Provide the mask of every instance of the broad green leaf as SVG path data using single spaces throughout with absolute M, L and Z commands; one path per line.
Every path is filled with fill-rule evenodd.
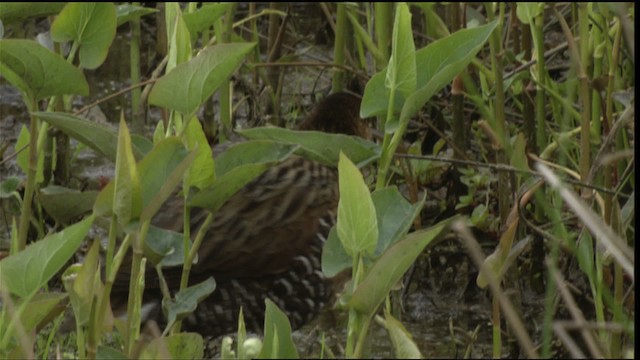
M 172 189 L 166 186 L 167 180 L 182 163 L 189 154 L 179 138 L 175 137 L 170 137 L 163 140 L 154 147 L 137 165 L 140 178 L 140 188 L 142 192 L 142 203 L 143 212 L 148 211 L 147 208 L 157 195 L 162 191 L 162 197 L 168 197 L 173 191 L 177 182 L 176 181 Z M 99 194 L 93 209 L 95 214 L 99 216 L 109 216 L 112 212 L 112 205 L 114 186 L 113 180 L 105 186 Z
M 144 250 L 145 255 L 153 265 L 159 265 L 162 267 L 166 267 L 182 265 L 184 262 L 184 238 L 183 234 L 150 225 L 144 245 L 145 249 Z
M 54 112 L 36 112 L 34 115 L 67 134 L 115 163 L 117 151 L 118 133 L 113 129 L 103 125 L 86 120 L 71 114 Z M 136 139 L 133 144 L 133 152 L 136 159 L 142 159 L 144 152 L 142 146 L 144 141 L 134 135 L 131 140 Z
M 206 29 L 210 28 L 217 20 L 229 10 L 231 3 L 216 3 L 212 4 L 203 5 L 200 9 L 190 13 L 183 14 L 183 18 L 186 25 L 193 40 L 196 39 L 198 34 Z
M 54 185 L 50 185 L 38 191 L 37 196 L 38 202 L 44 207 L 47 213 L 51 216 L 59 223 L 65 225 L 78 218 L 86 213 L 90 212 L 98 195 L 99 191 L 85 191 L 81 192 L 77 190 Z
M 398 190 L 396 186 L 392 186 L 378 190 L 372 193 L 372 198 L 376 211 L 379 233 L 379 239 L 375 253 L 375 257 L 379 256 L 390 246 L 406 235 L 410 228 L 414 220 L 422 208 L 426 194 L 424 194 L 423 198 L 415 204 L 410 204 Z
M 168 358 L 175 359 L 202 359 L 204 355 L 204 342 L 202 336 L 196 333 L 178 333 L 163 337 L 159 337 L 152 340 L 143 350 L 141 358 L 146 359 L 164 359 Z M 165 349 L 169 353 L 164 353 Z
M 60 232 L 47 236 L 43 239 L 29 246 L 23 251 L 0 260 L 0 279 L 3 285 L 9 292 L 21 297 L 26 297 L 34 293 L 51 279 L 66 263 L 77 250 L 93 222 L 95 217 L 91 216 L 82 221 L 66 228 Z
M 396 359 L 419 359 L 423 357 L 415 342 L 413 340 L 411 335 L 400 321 L 396 320 L 385 308 L 385 317 L 382 323 L 386 329 L 392 342 L 395 351 Z
M 263 359 L 265 358 L 298 359 L 298 353 L 291 336 L 291 327 L 287 317 L 268 297 L 265 301 L 266 309 L 265 314 L 263 346 L 257 358 Z
M 292 155 L 294 151 L 298 149 L 298 145 L 280 143 L 266 140 L 257 140 L 238 143 L 233 145 L 217 156 L 215 164 L 215 171 L 218 176 L 222 176 L 238 166 L 250 164 L 266 163 L 270 163 L 283 160 Z
M 87 256 L 82 264 L 75 264 L 66 269 L 62 276 L 64 287 L 70 298 L 75 318 L 76 323 L 86 326 L 89 322 L 91 314 L 91 305 L 100 285 L 96 280 L 96 275 L 99 271 L 98 266 L 98 260 L 100 245 L 99 241 L 94 241 Z
M 273 165 L 286 159 L 292 154 L 296 147 L 287 145 L 265 142 L 247 142 L 232 146 L 220 155 L 215 162 L 217 177 L 211 186 L 195 194 L 189 201 L 189 205 L 206 209 L 215 212 L 232 196 L 239 190 Z M 269 153 L 261 152 L 269 150 Z
M 124 116 L 122 113 L 120 121 L 117 152 L 115 166 L 113 208 L 120 224 L 124 225 L 128 224 L 130 220 L 139 218 L 142 208 L 142 200 L 140 179 L 132 149 L 130 134 L 127 126 L 124 120 Z
M 393 30 L 392 53 L 389 62 L 385 79 L 385 86 L 393 92 L 399 91 L 407 98 L 416 88 L 416 60 L 415 47 L 411 24 L 411 14 L 406 3 L 400 2 L 396 8 L 396 13 Z
M 218 177 L 210 187 L 199 192 L 192 197 L 188 203 L 191 207 L 198 207 L 207 209 L 214 213 L 232 196 L 239 190 L 269 168 L 272 165 L 268 163 L 259 163 L 257 164 L 247 164 L 239 166 Z
M 341 152 L 338 166 L 339 172 L 339 182 L 340 198 L 338 206 L 337 221 L 336 227 L 338 236 L 346 251 L 352 258 L 365 251 L 369 255 L 373 255 L 377 245 L 378 237 L 378 227 L 375 209 L 369 190 L 358 168 Z
M 313 131 L 297 131 L 273 127 L 262 127 L 238 131 L 241 135 L 247 138 L 255 140 L 270 140 L 290 144 L 300 145 L 301 149 L 297 153 L 302 156 L 311 160 L 317 161 L 323 164 L 333 166 L 337 166 L 340 152 L 344 152 L 357 166 L 361 167 L 378 158 L 380 154 L 380 149 L 376 144 L 358 137 L 341 134 L 335 134 Z
M 178 292 L 175 297 L 175 300 L 171 299 L 167 301 L 163 300 L 163 307 L 166 311 L 168 323 L 171 327 L 174 322 L 183 318 L 193 312 L 196 308 L 198 303 L 211 294 L 216 289 L 216 283 L 212 276 L 208 278 L 208 279 L 196 285 L 191 286 Z
M 150 104 L 160 106 L 178 111 L 184 114 L 193 114 L 202 103 L 217 90 L 222 83 L 227 80 L 243 60 L 247 53 L 252 50 L 255 44 L 249 43 L 231 43 L 227 44 L 220 44 L 204 49 L 196 57 L 185 63 L 180 64 L 166 75 L 158 80 L 152 90 L 149 99 Z
M 211 150 L 199 120 L 194 116 L 188 123 L 184 132 L 184 138 L 187 144 L 188 149 L 196 152 L 195 158 L 185 177 L 184 186 L 187 189 L 193 186 L 202 189 L 211 185 L 215 179 L 215 175 L 214 161 Z
M 43 17 L 59 13 L 66 4 L 63 2 L 4 2 L 0 4 L 0 20 L 5 24 L 39 17 Z
M 429 228 L 412 233 L 391 247 L 374 263 L 369 272 L 354 292 L 349 303 L 350 307 L 364 314 L 373 314 L 391 290 L 413 263 L 427 245 L 432 243 L 443 236 L 451 223 L 457 217 L 452 217 L 437 224 Z
M 496 26 L 497 22 L 492 23 L 475 28 L 460 30 L 453 34 L 432 43 L 416 52 L 416 66 L 417 92 L 411 96 L 410 108 L 404 103 L 409 101 L 401 94 L 396 94 L 395 109 L 401 110 L 404 114 L 401 119 L 414 114 L 434 94 L 447 84 L 468 65 L 486 42 L 489 36 Z M 361 110 L 361 117 L 365 118 L 385 114 L 387 110 L 389 101 L 389 91 L 384 85 L 387 68 L 372 77 L 366 85 Z
M 68 3 L 56 18 L 51 27 L 51 35 L 53 40 L 58 42 L 73 41 L 79 44 L 79 57 L 81 66 L 88 69 L 94 69 L 101 65 L 105 60 L 112 42 L 115 37 L 117 23 L 116 16 L 116 9 L 113 3 Z
M 134 19 L 147 15 L 158 12 L 157 9 L 133 5 L 129 3 L 125 3 L 117 6 L 116 9 L 117 26 L 119 26 Z
M 174 69 L 177 65 L 185 62 L 191 59 L 192 55 L 192 50 L 189 30 L 188 29 L 183 19 L 182 12 L 178 4 L 179 3 L 172 2 L 165 5 L 165 18 L 167 29 L 167 39 L 169 39 L 168 63 L 165 71 L 169 72 Z
M 9 198 L 17 194 L 19 196 L 17 189 L 21 182 L 20 178 L 15 176 L 11 176 L 7 178 L 0 182 L 0 199 L 4 199 Z
M 394 186 L 378 190 L 372 194 L 372 198 L 376 211 L 376 216 L 378 225 L 379 237 L 376 250 L 374 254 L 374 259 L 380 256 L 389 247 L 405 236 L 411 226 L 413 221 L 422 208 L 424 202 L 424 198 L 414 205 L 409 204 Z M 321 260 L 323 273 L 327 276 L 331 277 L 352 266 L 352 260 L 341 244 L 334 227 L 330 232 L 327 240 L 323 248 L 323 252 Z M 367 258 L 364 263 L 368 263 Z
M 133 147 L 134 155 L 137 160 L 143 156 L 138 157 L 138 153 L 145 155 L 153 148 L 153 142 L 147 138 L 141 135 L 137 134 L 131 134 L 131 139 Z
M 346 252 L 338 237 L 337 232 L 335 227 L 333 227 L 330 232 L 328 237 L 324 245 L 321 260 L 322 272 L 328 277 L 333 277 L 342 271 L 351 267 L 353 263 L 352 259 Z
M 164 202 L 174 193 L 174 190 L 182 180 L 184 175 L 188 170 L 196 156 L 196 152 L 190 152 L 173 168 L 171 172 L 164 176 L 164 182 L 162 185 L 149 201 L 145 202 L 145 206 L 140 217 L 141 221 L 150 220 L 161 207 Z
M 67 294 L 61 293 L 48 292 L 46 293 L 40 293 L 35 295 L 26 306 L 26 309 L 21 314 L 20 320 L 25 332 L 29 332 L 35 328 L 39 324 L 46 319 L 53 320 L 55 314 L 64 311 L 65 306 L 61 306 L 60 302 L 67 297 Z
M 423 60 L 427 62 L 425 78 L 428 79 L 424 85 L 419 81 L 418 90 L 412 93 L 407 99 L 402 108 L 400 119 L 401 123 L 408 122 L 410 118 L 416 114 L 436 92 L 452 81 L 454 77 L 460 73 L 463 69 L 469 65 L 475 56 L 483 46 L 497 25 L 497 20 L 489 24 L 475 28 L 462 30 L 455 33 L 448 37 L 433 43 L 432 51 L 428 53 Z M 424 63 L 420 62 L 419 67 Z
M 60 56 L 31 40 L 7 39 L 9 40 L 0 40 L 0 74 L 24 94 L 36 101 L 55 95 L 75 94 L 85 96 L 89 94 L 88 84 L 83 74 L 80 70 L 68 63 Z
M 526 24 L 530 24 L 533 20 L 535 18 L 540 14 L 540 12 L 544 10 L 544 4 L 536 2 L 517 2 L 516 10 L 516 14 L 521 23 Z

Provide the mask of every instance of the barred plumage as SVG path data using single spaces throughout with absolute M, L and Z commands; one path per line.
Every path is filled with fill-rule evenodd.
M 335 210 L 339 199 L 337 173 L 335 169 L 296 156 L 270 168 L 230 198 L 217 213 L 198 252 L 199 262 L 192 267 L 189 283 L 194 284 L 211 276 L 215 278 L 217 286 L 213 294 L 201 302 L 195 312 L 183 321 L 183 327 L 208 335 L 219 335 L 236 330 L 238 313 L 241 305 L 248 328 L 257 332 L 261 330 L 264 316 L 264 299 L 268 297 L 287 313 L 294 329 L 311 320 L 330 299 L 334 291 L 332 282 L 322 274 L 320 260 L 323 245 L 335 220 Z M 329 96 L 318 105 L 314 113 L 299 128 L 368 136 L 366 125 L 358 116 L 360 101 L 354 96 L 342 93 Z M 182 199 L 176 195 L 170 199 L 153 220 L 154 225 L 182 232 Z M 157 309 L 151 316 L 162 322 L 157 279 L 153 279 L 156 271 L 150 270 L 148 274 L 145 290 L 145 301 L 157 303 Z M 128 274 L 125 268 L 113 284 L 112 299 L 125 296 L 128 292 Z M 176 290 L 179 286 L 181 267 L 163 269 L 170 289 Z M 191 233 L 195 234 L 208 213 L 202 209 L 191 209 Z

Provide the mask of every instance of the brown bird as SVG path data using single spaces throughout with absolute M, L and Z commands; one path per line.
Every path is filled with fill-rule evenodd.
M 300 157 L 294 156 L 269 169 L 232 196 L 218 211 L 198 251 L 198 263 L 193 265 L 189 280 L 190 286 L 213 276 L 216 281 L 216 290 L 200 303 L 192 315 L 183 320 L 183 328 L 206 335 L 216 336 L 236 331 L 240 306 L 248 329 L 260 333 L 264 319 L 264 299 L 269 298 L 287 314 L 294 329 L 313 319 L 334 294 L 334 283 L 323 275 L 320 264 L 322 247 L 335 220 L 335 211 L 339 199 L 337 170 Z M 337 93 L 327 97 L 318 104 L 312 113 L 298 128 L 302 130 L 316 130 L 369 137 L 368 127 L 359 117 L 360 99 L 347 93 Z M 171 197 L 151 222 L 155 225 L 182 233 L 182 197 Z M 156 305 L 150 316 L 163 324 L 158 280 L 153 269 L 148 269 L 143 302 Z M 112 289 L 112 304 L 125 304 L 129 289 L 129 271 L 126 259 Z M 171 290 L 178 289 L 182 267 L 162 269 Z M 191 234 L 195 234 L 208 214 L 207 210 L 195 208 L 191 210 Z

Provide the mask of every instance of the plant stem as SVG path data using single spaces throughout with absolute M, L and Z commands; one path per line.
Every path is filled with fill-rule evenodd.
M 141 32 L 140 17 L 135 17 L 129 21 L 129 24 L 131 32 L 130 55 L 130 72 L 131 84 L 136 84 L 140 82 L 140 44 Z M 145 120 L 142 116 L 143 114 L 139 111 L 139 107 L 141 95 L 141 89 L 136 87 L 131 91 L 131 110 L 132 122 L 135 132 L 141 133 L 143 131 Z M 132 6 L 140 6 L 140 2 L 133 2 Z
M 133 346 L 139 337 L 140 323 L 140 309 L 142 297 L 141 291 L 138 285 L 138 280 L 140 277 L 140 273 L 144 271 L 142 267 L 143 259 L 144 243 L 150 223 L 149 219 L 141 225 L 140 231 L 136 235 L 133 244 L 132 271 L 130 281 L 129 294 L 127 310 L 127 317 L 129 333 L 128 332 L 127 347 L 127 353 L 130 355 L 134 348 Z
M 25 188 L 25 193 L 22 204 L 22 211 L 20 217 L 19 230 L 18 251 L 22 251 L 26 246 L 27 239 L 32 209 L 32 200 L 35 188 L 36 182 L 37 156 L 37 149 L 38 131 L 37 120 L 34 115 L 30 115 L 29 161 L 27 175 L 27 182 Z M 36 111 L 36 103 L 34 99 L 25 97 L 25 103 L 30 114 Z

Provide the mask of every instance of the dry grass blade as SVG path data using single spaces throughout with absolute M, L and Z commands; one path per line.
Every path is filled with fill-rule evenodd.
M 575 213 L 595 236 L 600 246 L 610 252 L 611 254 L 634 282 L 634 252 L 610 227 L 606 225 L 602 219 L 593 212 L 575 193 L 564 186 L 560 180 L 548 167 L 541 163 L 537 163 L 536 167 L 539 172 L 553 188 L 555 188 Z
M 521 320 L 507 296 L 501 291 L 499 283 L 495 276 L 490 272 L 485 263 L 485 259 L 480 246 L 462 220 L 458 220 L 452 224 L 452 228 L 462 239 L 464 244 L 467 248 L 475 264 L 481 272 L 487 274 L 487 279 L 493 295 L 497 298 L 504 313 L 505 318 L 513 330 L 520 345 L 529 358 L 540 358 L 532 341 Z

